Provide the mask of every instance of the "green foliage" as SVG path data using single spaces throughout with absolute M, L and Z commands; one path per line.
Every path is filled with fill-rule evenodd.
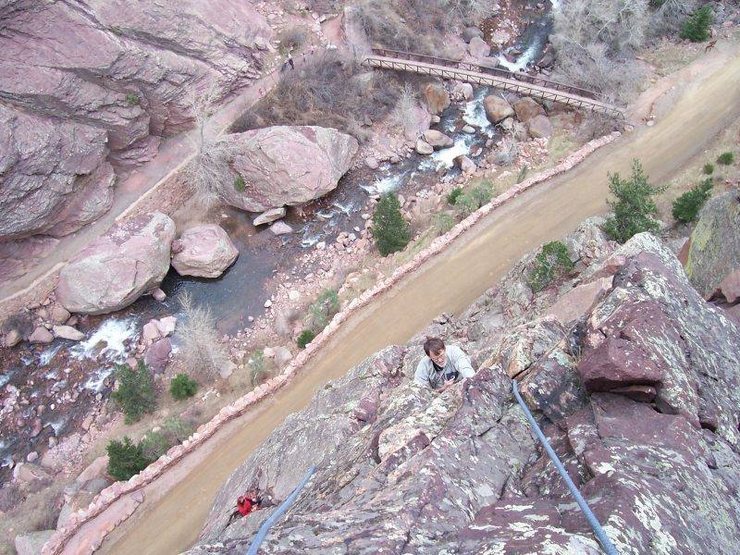
M 713 185 L 711 178 L 707 178 L 698 185 L 680 196 L 673 202 L 672 209 L 672 214 L 674 219 L 683 223 L 688 223 L 696 219 L 700 210 L 706 201 L 710 198 Z
M 180 400 L 191 397 L 197 392 L 198 385 L 196 381 L 192 379 L 186 374 L 180 373 L 175 376 L 171 381 L 170 388 L 170 393 L 176 400 Z
M 300 348 L 303 349 L 314 339 L 316 335 L 313 331 L 306 329 L 301 332 L 297 339 L 297 343 Z
M 165 420 L 161 426 L 161 432 L 167 440 L 170 446 L 172 446 L 180 443 L 192 434 L 193 430 L 193 426 L 176 416 L 171 416 Z
M 108 468 L 108 473 L 117 480 L 127 480 L 147 467 L 155 459 L 149 458 L 144 454 L 144 450 L 142 444 L 133 444 L 129 437 L 125 436 L 122 442 L 115 440 L 109 442 L 106 449 L 109 457 Z
M 703 166 L 703 173 L 707 175 L 711 175 L 714 171 L 714 165 L 710 163 L 708 163 Z
M 252 386 L 256 386 L 264 378 L 267 373 L 265 366 L 264 353 L 262 350 L 257 350 L 252 353 L 248 363 L 250 371 L 250 379 Z
M 404 219 L 400 208 L 400 204 L 397 197 L 393 192 L 382 195 L 375 209 L 373 217 L 373 222 L 372 233 L 375 239 L 376 245 L 382 257 L 397 251 L 403 250 L 409 242 L 411 237 L 409 225 Z
M 710 35 L 709 28 L 713 20 L 713 13 L 710 5 L 705 5 L 694 12 L 684 23 L 681 29 L 680 36 L 681 38 L 690 40 L 692 42 L 702 42 L 707 40 Z
M 450 213 L 446 212 L 442 212 L 434 215 L 433 220 L 433 228 L 436 234 L 437 235 L 441 235 L 447 232 L 454 227 L 455 223 L 455 219 Z
M 140 104 L 140 98 L 137 94 L 133 93 L 128 93 L 126 96 L 126 101 L 129 106 L 136 106 Z
M 603 229 L 610 237 L 620 243 L 624 243 L 637 233 L 649 231 L 656 231 L 660 228 L 659 223 L 652 217 L 657 214 L 657 209 L 652 197 L 666 189 L 650 186 L 639 160 L 633 160 L 632 173 L 630 180 L 622 180 L 618 173 L 609 175 L 611 193 L 615 196 L 617 200 L 609 200 L 608 203 L 615 214 L 606 221 Z
M 125 415 L 125 422 L 129 424 L 138 421 L 144 414 L 153 412 L 156 407 L 156 395 L 151 374 L 143 361 L 139 360 L 136 370 L 127 365 L 116 365 L 116 378 L 119 383 L 119 387 L 111 396 L 121 407 Z
M 246 190 L 246 185 L 245 181 L 241 175 L 237 175 L 237 176 L 234 180 L 234 189 L 238 192 L 242 193 Z
M 464 216 L 468 216 L 490 201 L 493 195 L 493 188 L 490 181 L 485 180 L 477 185 L 463 192 L 457 199 L 455 205 Z
M 142 439 L 139 443 L 143 456 L 150 461 L 154 461 L 167 452 L 167 451 L 171 446 L 166 436 L 160 431 L 149 431 Z
M 455 187 L 447 196 L 447 202 L 452 205 L 456 204 L 457 200 L 463 193 L 463 189 L 460 187 Z
M 734 153 L 732 152 L 723 152 L 717 159 L 717 163 L 721 164 L 722 165 L 730 165 L 734 163 Z
M 308 328 L 317 333 L 324 329 L 331 319 L 340 310 L 340 304 L 337 291 L 332 289 L 325 289 L 319 295 L 314 303 L 311 304 L 308 310 L 307 323 Z
M 528 166 L 524 165 L 520 170 L 517 176 L 516 184 L 520 183 L 525 179 L 528 172 Z
M 574 263 L 570 260 L 566 245 L 558 241 L 554 241 L 543 245 L 542 249 L 535 259 L 535 265 L 529 276 L 528 282 L 531 288 L 534 292 L 538 292 L 542 290 L 554 280 L 570 272 L 574 268 Z

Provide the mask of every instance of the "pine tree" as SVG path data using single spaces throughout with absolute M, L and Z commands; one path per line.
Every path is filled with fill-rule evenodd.
M 139 360 L 136 371 L 126 364 L 116 366 L 116 377 L 119 382 L 119 387 L 112 395 L 113 399 L 120 405 L 126 417 L 124 421 L 128 424 L 138 421 L 144 413 L 152 413 L 156 407 L 156 394 L 151 374 L 144 362 Z
M 410 232 L 409 225 L 404 219 L 400 209 L 400 204 L 397 197 L 394 193 L 388 193 L 381 196 L 376 208 L 373 217 L 373 226 L 372 231 L 376 244 L 381 255 L 386 256 L 391 253 L 402 250 L 407 245 L 410 240 Z
M 137 444 L 133 443 L 128 436 L 125 436 L 122 442 L 115 440 L 111 440 L 107 446 L 107 453 L 109 457 L 108 468 L 108 473 L 118 480 L 127 480 L 147 467 L 153 460 L 145 455 L 141 443 Z
M 639 160 L 633 160 L 632 175 L 629 180 L 622 180 L 618 174 L 609 175 L 611 193 L 615 196 L 617 200 L 609 200 L 608 204 L 613 209 L 614 215 L 608 219 L 604 226 L 604 231 L 613 239 L 620 243 L 624 243 L 637 233 L 660 230 L 660 224 L 653 218 L 657 213 L 657 208 L 652 197 L 666 189 L 650 186 Z
M 683 223 L 688 223 L 696 219 L 701 208 L 710 197 L 713 183 L 711 178 L 707 178 L 698 185 L 680 196 L 673 202 L 672 209 L 672 214 L 674 219 Z
M 684 23 L 681 30 L 680 37 L 695 42 L 701 42 L 706 41 L 710 37 L 709 28 L 713 20 L 713 14 L 710 5 L 705 5 L 694 12 Z

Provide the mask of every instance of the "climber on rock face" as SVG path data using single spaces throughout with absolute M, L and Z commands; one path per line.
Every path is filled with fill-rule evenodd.
M 442 392 L 455 383 L 475 375 L 469 358 L 460 347 L 453 345 L 446 347 L 442 339 L 435 337 L 428 337 L 423 345 L 426 356 L 419 361 L 415 372 L 414 381 L 419 384 Z
M 255 510 L 259 510 L 262 500 L 256 490 L 250 490 L 243 495 L 237 498 L 237 502 L 236 509 L 230 516 L 226 526 L 228 527 L 235 519 L 246 516 Z

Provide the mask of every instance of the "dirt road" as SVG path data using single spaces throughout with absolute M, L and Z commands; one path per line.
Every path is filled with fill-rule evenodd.
M 598 151 L 577 168 L 522 195 L 493 213 L 444 253 L 407 278 L 381 301 L 375 303 L 357 315 L 294 382 L 274 396 L 267 407 L 234 422 L 216 436 L 200 461 L 191 459 L 181 472 L 184 478 L 157 501 L 153 490 L 136 513 L 109 537 L 102 552 L 149 554 L 176 553 L 185 549 L 195 541 L 217 490 L 229 475 L 287 415 L 305 406 L 316 390 L 329 380 L 340 376 L 368 355 L 389 344 L 404 342 L 442 311 L 459 313 L 497 280 L 528 251 L 545 242 L 563 237 L 587 217 L 606 211 L 607 172 L 629 173 L 632 159 L 639 158 L 654 184 L 666 181 L 703 150 L 726 125 L 740 117 L 740 60 L 736 45 L 703 60 L 669 112 L 652 127 L 644 127 Z M 179 479 L 177 470 L 166 478 L 171 483 Z

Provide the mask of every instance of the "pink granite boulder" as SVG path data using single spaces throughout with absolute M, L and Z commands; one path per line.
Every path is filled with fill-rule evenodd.
M 220 193 L 227 203 L 243 210 L 258 212 L 286 205 L 299 205 L 324 195 L 336 187 L 339 180 L 349 168 L 353 157 L 359 146 L 355 138 L 334 129 L 311 126 L 275 126 L 229 135 L 228 139 L 237 151 L 232 165 L 245 182 L 244 190 L 237 190 L 231 182 L 221 185 Z
M 170 263 L 170 246 L 175 236 L 175 225 L 171 218 L 161 213 L 157 212 L 151 215 L 137 217 L 115 227 L 105 235 L 94 241 L 61 270 L 56 291 L 57 300 L 69 311 L 75 313 L 98 314 L 113 312 L 131 304 L 143 294 L 157 287 L 167 273 Z
M 217 278 L 235 261 L 239 253 L 224 229 L 214 223 L 192 227 L 184 231 L 178 240 L 183 248 L 172 259 L 172 265 L 180 275 L 210 278 Z

